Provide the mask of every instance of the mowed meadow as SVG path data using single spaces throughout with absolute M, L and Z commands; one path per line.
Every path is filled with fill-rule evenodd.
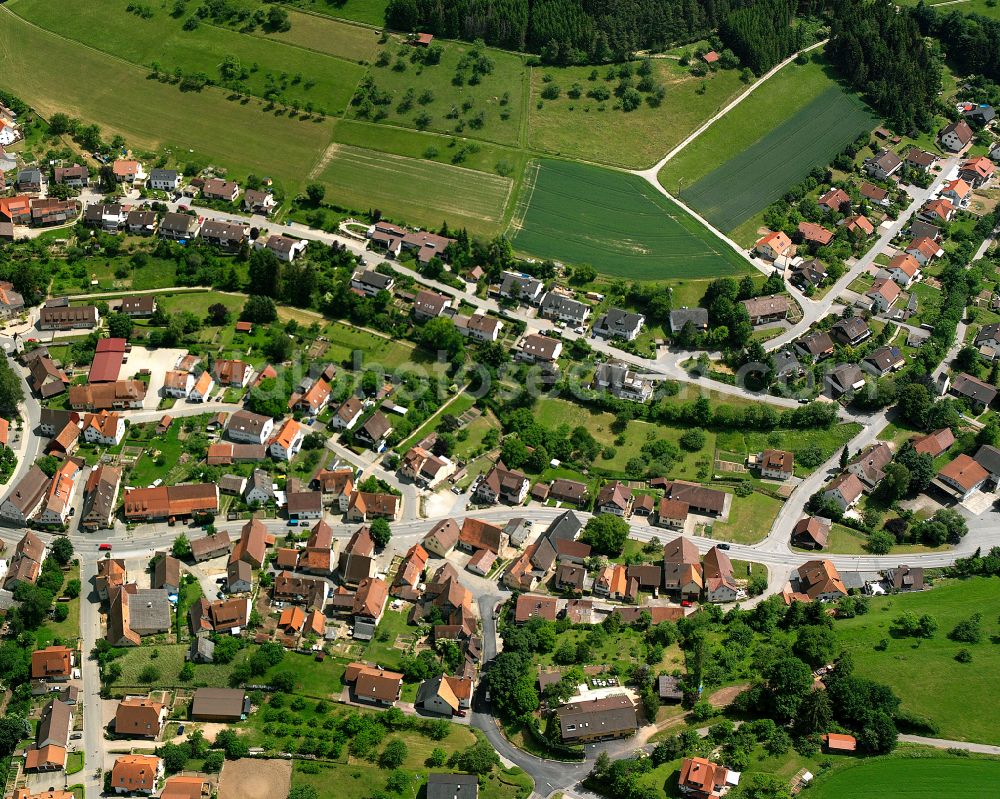
M 540 159 L 530 164 L 509 234 L 516 249 L 539 257 L 575 263 L 589 263 L 607 275 L 643 280 L 734 275 L 749 271 L 750 265 L 728 245 L 639 176 L 588 165 L 550 159 Z
M 144 69 L 32 25 L 0 5 L 0 88 L 22 97 L 45 117 L 61 111 L 100 126 L 106 136 L 121 134 L 135 148 L 150 150 L 171 149 L 180 163 L 201 158 L 239 173 L 269 174 L 286 192 L 298 191 L 330 140 L 332 122 L 320 119 L 306 120 L 264 110 L 261 101 L 240 102 L 227 99 L 226 92 L 208 87 L 200 92 L 179 92 L 177 88 L 149 79 Z

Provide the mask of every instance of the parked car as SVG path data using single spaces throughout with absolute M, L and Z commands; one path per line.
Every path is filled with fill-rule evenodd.
M 682 600 L 680 604 L 681 604 L 682 607 L 687 608 L 692 607 L 692 602 L 689 600 Z
M 717 543 L 717 548 L 721 550 L 729 550 L 731 546 L 727 543 Z
M 103 543 L 98 546 L 99 551 L 112 551 L 112 544 L 108 543 Z

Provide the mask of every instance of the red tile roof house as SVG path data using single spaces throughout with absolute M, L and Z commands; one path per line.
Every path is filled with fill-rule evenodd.
M 839 188 L 832 188 L 821 196 L 817 202 L 821 210 L 828 212 L 834 212 L 841 213 L 846 203 L 848 210 L 850 207 L 850 197 L 846 192 Z
M 863 493 L 863 485 L 861 481 L 854 473 L 844 472 L 832 481 L 824 491 L 823 496 L 837 505 L 844 512 L 854 505 Z
M 808 243 L 813 243 L 823 247 L 831 242 L 835 234 L 821 225 L 808 222 L 801 222 L 798 226 L 798 231 L 802 236 L 804 241 Z
M 738 784 L 739 773 L 732 772 L 704 758 L 698 757 L 690 757 L 682 761 L 678 787 L 683 794 L 694 799 L 715 799 L 723 795 L 732 786 Z
M 352 663 L 347 666 L 344 676 L 344 682 L 352 686 L 351 695 L 355 701 L 373 704 L 383 707 L 391 706 L 399 699 L 401 691 L 403 675 L 360 663 Z
M 827 545 L 830 526 L 814 516 L 808 516 L 800 520 L 793 529 L 791 535 L 792 544 L 798 547 L 806 549 L 822 549 Z
M 960 168 L 960 178 L 971 185 L 974 188 L 978 188 L 987 183 L 996 171 L 996 167 L 990 159 L 984 156 L 979 157 L 965 161 Z
M 776 450 L 764 450 L 760 458 L 760 467 L 761 477 L 766 479 L 785 480 L 790 479 L 794 473 L 794 454 L 788 451 Z
M 234 203 L 239 195 L 239 187 L 237 183 L 233 181 L 228 181 L 217 178 L 211 178 L 205 182 L 202 190 L 202 194 L 205 199 L 214 200 L 221 200 Z
M 155 702 L 146 697 L 127 697 L 121 700 L 116 711 L 114 728 L 116 736 L 157 739 L 162 730 L 167 717 L 167 709 L 164 704 Z
M 929 454 L 933 458 L 938 456 L 952 446 L 956 440 L 951 428 L 946 427 L 932 432 L 926 435 L 913 440 L 913 447 L 916 452 Z
M 895 303 L 900 296 L 901 290 L 898 285 L 894 280 L 887 278 L 880 278 L 875 280 L 870 289 L 864 295 L 872 301 L 872 310 L 877 313 L 883 313 L 889 310 Z
M 971 457 L 966 454 L 962 454 L 944 466 L 932 483 L 960 502 L 964 501 L 976 493 L 986 482 L 989 478 L 989 472 Z
M 116 794 L 130 794 L 137 793 L 151 795 L 155 791 L 157 782 L 163 775 L 163 762 L 159 757 L 138 755 L 126 755 L 118 757 L 112 769 L 110 785 Z
M 968 123 L 963 120 L 951 123 L 942 129 L 939 137 L 943 147 L 952 152 L 958 152 L 971 142 L 974 137 L 974 133 Z
M 905 252 L 915 258 L 921 266 L 926 266 L 932 259 L 944 256 L 944 250 L 933 240 L 927 237 L 913 239 L 907 247 Z
M 794 251 L 793 246 L 791 241 L 785 233 L 781 231 L 777 231 L 767 234 L 756 242 L 754 249 L 758 254 L 767 259 L 773 261 L 779 258 L 790 254 Z

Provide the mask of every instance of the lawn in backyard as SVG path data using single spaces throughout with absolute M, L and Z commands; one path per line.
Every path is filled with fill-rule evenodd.
M 61 622 L 49 620 L 36 631 L 36 648 L 43 648 L 51 644 L 55 639 L 59 639 L 63 644 L 72 646 L 72 642 L 80 637 L 80 598 L 78 596 L 66 602 L 59 602 L 58 605 L 65 605 L 68 611 L 67 618 Z M 64 591 L 69 581 L 80 578 L 80 569 L 78 561 L 74 561 L 65 575 L 62 592 Z M 85 585 L 81 590 L 86 591 Z
M 380 48 L 368 73 L 379 91 L 392 101 L 377 108 L 385 115 L 379 123 L 424 129 L 445 134 L 459 134 L 473 138 L 511 145 L 518 145 L 524 105 L 525 68 L 522 56 L 497 49 L 483 49 L 479 54 L 493 63 L 491 71 L 479 75 L 478 82 L 471 83 L 474 46 L 456 41 L 434 42 L 441 50 L 440 63 L 425 66 L 419 60 L 426 51 L 407 44 L 401 37 L 393 36 Z M 362 114 L 363 105 L 352 105 L 351 116 L 360 119 L 372 117 Z
M 882 799 L 932 799 L 961 796 L 965 799 L 992 799 L 996 794 L 997 785 L 1000 780 L 1000 760 L 956 757 L 946 757 L 942 755 L 916 758 L 892 757 L 861 760 L 855 764 L 818 777 L 807 792 L 810 799 L 844 799 L 848 797 L 878 796 Z
M 857 674 L 888 684 L 902 700 L 902 709 L 930 719 L 939 727 L 937 734 L 940 738 L 1000 745 L 1000 732 L 996 725 L 993 705 L 983 698 L 996 696 L 1000 690 L 1000 649 L 991 639 L 1000 634 L 1000 580 L 993 578 L 972 578 L 965 580 L 943 580 L 930 590 L 872 599 L 869 614 L 834 622 L 840 646 L 851 654 Z M 892 619 L 905 611 L 930 615 L 937 621 L 938 629 L 932 639 L 896 638 L 888 633 Z M 953 642 L 947 636 L 957 623 L 977 612 L 982 613 L 983 641 L 977 644 Z M 968 649 L 972 656 L 972 662 L 962 664 L 954 658 L 960 649 Z M 877 648 L 881 640 L 888 642 L 884 650 Z
M 824 462 L 838 451 L 861 430 L 861 425 L 854 423 L 834 424 L 828 428 L 803 430 L 795 429 L 784 429 L 767 432 L 763 431 L 727 431 L 719 434 L 717 444 L 720 450 L 744 457 L 751 453 L 759 453 L 768 448 L 778 448 L 793 452 L 797 456 L 808 448 L 817 448 Z M 797 459 L 795 465 L 795 475 L 804 477 L 814 471 L 815 467 L 807 467 Z
M 384 614 L 377 628 L 375 637 L 366 648 L 365 659 L 389 669 L 398 669 L 402 658 L 410 644 L 419 635 L 416 627 L 407 625 L 408 610 L 399 611 L 388 609 Z
M 542 258 L 550 258 L 570 263 L 588 263 L 606 275 L 642 280 L 668 279 L 680 276 L 705 277 L 742 274 L 750 270 L 749 263 L 709 230 L 639 176 L 583 164 L 542 158 L 529 164 L 509 234 L 517 251 Z
M 85 258 L 71 265 L 53 262 L 54 275 L 50 291 L 53 295 L 132 290 L 144 290 L 170 287 L 176 285 L 176 262 L 171 259 L 163 259 L 150 255 L 145 265 L 137 268 L 132 265 L 128 254 L 109 258 Z
M 685 184 L 679 196 L 720 230 L 730 231 L 784 195 L 788 188 L 802 181 L 813 168 L 827 164 L 860 134 L 869 131 L 879 122 L 857 95 L 848 93 L 836 84 L 826 89 L 806 106 L 786 118 L 762 138 L 693 184 Z
M 361 354 L 363 364 L 378 364 L 388 368 L 396 368 L 419 359 L 415 348 L 410 344 L 398 341 L 339 322 L 334 322 L 323 328 L 321 335 L 328 341 L 328 346 L 322 357 L 326 361 L 342 364 L 352 362 L 356 352 Z
M 471 232 L 489 235 L 497 232 L 509 198 L 512 182 L 510 178 L 445 164 L 393 155 L 347 145 L 334 144 L 327 150 L 314 178 L 326 186 L 326 202 L 361 212 L 377 207 L 385 216 L 404 220 L 412 224 L 437 227 L 445 220 L 452 228 L 465 227 Z
M 746 497 L 733 497 L 729 518 L 726 522 L 717 521 L 711 523 L 711 532 L 704 533 L 714 539 L 743 544 L 750 544 L 758 542 L 767 536 L 783 504 L 782 500 L 760 493 L 755 492 Z
M 666 89 L 664 100 L 656 107 L 645 102 L 632 112 L 623 111 L 613 92 L 619 81 L 615 67 L 574 66 L 561 68 L 548 66 L 532 68 L 529 110 L 528 143 L 532 148 L 559 155 L 632 168 L 647 167 L 656 162 L 737 94 L 748 87 L 740 81 L 739 70 L 719 70 L 698 78 L 674 59 L 660 58 L 651 60 L 654 81 Z M 587 92 L 603 90 L 613 93 L 610 100 L 599 101 L 587 96 Z M 554 85 L 561 90 L 557 99 L 543 99 L 541 91 Z M 575 86 L 583 93 L 577 98 L 570 96 Z
M 215 163 L 238 177 L 265 169 L 285 193 L 294 194 L 304 183 L 330 137 L 332 122 L 291 118 L 283 111 L 266 112 L 262 100 L 230 101 L 225 91 L 210 87 L 198 92 L 181 92 L 178 88 L 148 79 L 148 71 L 34 26 L 7 11 L 0 15 L 0 52 L 4 52 L 4 67 L 0 74 L 0 88 L 14 93 L 46 117 L 59 111 L 100 126 L 105 139 L 120 133 L 131 147 L 148 150 L 169 149 L 177 153 L 176 162 Z M 280 157 L 275 157 L 275 142 L 281 142 Z
M 375 47 L 375 33 L 365 28 L 324 20 L 328 45 L 338 57 L 286 44 L 269 36 L 253 36 L 206 22 L 186 31 L 188 15 L 174 16 L 165 8 L 155 10 L 148 20 L 126 11 L 128 0 L 106 0 L 98 4 L 87 0 L 63 0 L 57 4 L 28 0 L 14 0 L 7 5 L 17 15 L 49 31 L 145 68 L 158 63 L 163 72 L 172 73 L 178 68 L 186 75 L 203 73 L 213 80 L 221 80 L 219 66 L 224 56 L 231 56 L 248 69 L 244 83 L 247 93 L 263 98 L 271 92 L 284 103 L 310 104 L 319 111 L 334 115 L 344 110 L 365 70 L 356 60 L 370 57 Z M 312 17 L 301 15 L 301 30 L 308 31 Z

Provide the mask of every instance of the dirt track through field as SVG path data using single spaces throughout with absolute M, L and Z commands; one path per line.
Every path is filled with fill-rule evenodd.
M 269 760 L 247 758 L 226 762 L 221 773 L 218 797 L 222 799 L 278 799 L 287 795 L 290 786 L 292 767 L 291 760 Z

